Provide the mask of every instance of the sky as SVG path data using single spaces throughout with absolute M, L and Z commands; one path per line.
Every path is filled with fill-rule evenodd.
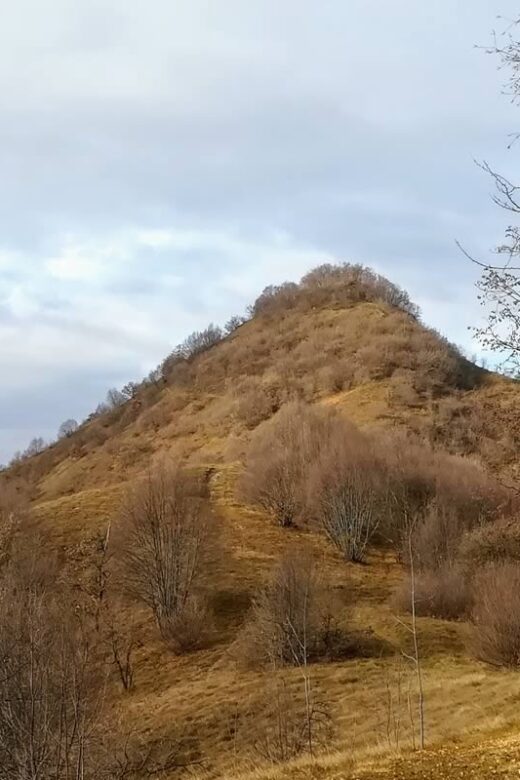
M 506 74 L 480 47 L 490 43 L 493 29 L 502 32 L 518 10 L 510 0 L 257 0 L 19 0 L 3 8 L 0 40 L 0 463 L 37 436 L 52 439 L 64 418 L 82 419 L 103 399 L 108 388 L 142 377 L 190 332 L 243 311 L 268 284 L 297 279 L 314 265 L 333 260 L 365 263 L 407 289 L 422 310 L 424 320 L 471 353 L 478 351 L 467 328 L 481 318 L 474 288 L 475 270 L 454 244 L 458 239 L 473 255 L 485 258 L 502 237 L 508 217 L 491 204 L 492 183 L 474 162 L 482 159 L 512 178 L 517 171 L 517 147 L 508 150 L 509 135 L 520 128 L 520 112 L 501 91 Z

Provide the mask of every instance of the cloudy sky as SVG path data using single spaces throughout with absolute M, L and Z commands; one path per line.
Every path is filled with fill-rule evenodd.
M 494 59 L 474 47 L 489 42 L 493 28 L 504 29 L 497 14 L 512 18 L 518 9 L 508 0 L 231 0 L 19 0 L 3 9 L 0 31 L 0 225 L 0 463 L 36 435 L 52 437 L 63 418 L 85 416 L 112 386 L 143 375 L 190 331 L 242 311 L 266 284 L 297 278 L 315 264 L 333 258 L 365 262 L 408 289 L 422 308 L 425 320 L 471 351 L 467 327 L 477 317 L 472 270 L 454 245 L 455 238 L 482 256 L 501 238 L 506 218 L 490 204 L 491 183 L 473 162 L 484 159 L 514 177 L 517 149 L 507 150 L 508 134 L 519 128 L 520 112 L 500 93 L 503 78 Z

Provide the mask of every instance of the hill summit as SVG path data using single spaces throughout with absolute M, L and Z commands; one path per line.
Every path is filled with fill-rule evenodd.
M 464 393 L 485 385 L 490 376 L 470 362 L 444 338 L 421 323 L 419 311 L 404 291 L 365 267 L 347 264 L 334 266 L 326 264 L 305 275 L 299 284 L 289 283 L 266 288 L 244 316 L 232 317 L 223 329 L 213 325 L 186 338 L 145 381 L 110 391 L 107 398 L 80 428 L 29 459 L 13 462 L 11 471 L 39 484 L 44 496 L 57 496 L 85 486 L 118 482 L 139 472 L 155 456 L 163 452 L 194 461 L 225 459 L 227 451 L 291 399 L 340 404 L 361 424 L 405 420 L 414 428 L 430 428 L 450 414 L 460 419 L 469 413 L 465 407 L 448 413 L 446 399 L 460 399 Z

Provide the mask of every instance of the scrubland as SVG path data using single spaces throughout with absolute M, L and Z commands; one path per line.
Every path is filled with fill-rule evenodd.
M 15 711 L 0 704 L 0 779 L 39 764 L 34 778 L 251 777 L 337 778 L 510 777 L 516 770 L 520 651 L 520 576 L 518 481 L 518 383 L 479 368 L 421 321 L 407 294 L 364 268 L 323 266 L 296 284 L 267 289 L 244 318 L 190 337 L 145 381 L 129 389 L 42 451 L 18 457 L 0 477 L 2 603 L 0 624 L 6 670 L 0 699 L 9 702 L 13 687 L 22 692 Z

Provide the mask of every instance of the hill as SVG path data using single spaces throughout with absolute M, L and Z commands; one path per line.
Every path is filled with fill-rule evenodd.
M 299 522 L 290 530 L 279 527 L 265 508 L 247 502 L 238 488 L 250 448 L 266 424 L 294 402 L 351 420 L 370 443 L 400 434 L 400 446 L 461 458 L 470 470 L 483 464 L 500 489 L 518 478 L 517 454 L 520 436 L 517 383 L 474 366 L 455 347 L 424 325 L 405 292 L 365 268 L 347 265 L 316 268 L 298 284 L 266 289 L 245 318 L 236 318 L 223 332 L 213 326 L 181 344 L 145 382 L 126 389 L 72 433 L 35 456 L 18 460 L 3 474 L 4 488 L 30 494 L 31 513 L 13 536 L 25 548 L 28 533 L 37 541 L 36 557 L 44 567 L 52 560 L 55 573 L 52 587 L 64 585 L 95 610 L 117 578 L 118 522 L 139 478 L 168 461 L 182 462 L 184 471 L 202 483 L 215 523 L 202 590 L 212 619 L 208 639 L 202 647 L 182 654 L 172 652 L 143 602 L 117 593 L 117 641 L 132 651 L 133 687 L 123 691 L 118 675 L 119 656 L 113 655 L 102 709 L 118 730 L 138 741 L 138 756 L 173 739 L 182 746 L 182 760 L 155 766 L 157 776 L 175 776 L 183 772 L 228 777 L 263 771 L 274 755 L 265 749 L 265 730 L 277 715 L 271 708 L 282 687 L 288 709 L 303 707 L 302 665 L 284 667 L 280 680 L 260 667 L 242 663 L 241 644 L 252 606 L 284 554 L 312 555 L 327 586 L 327 599 L 337 605 L 335 630 L 356 636 L 356 647 L 333 659 L 319 657 L 310 665 L 315 694 L 334 726 L 323 756 L 297 758 L 289 767 L 271 768 L 265 777 L 362 777 L 477 776 L 457 774 L 462 748 L 448 748 L 449 742 L 470 738 L 463 755 L 474 756 L 474 742 L 482 735 L 494 741 L 489 755 L 509 751 L 509 731 L 518 725 L 517 702 L 520 684 L 514 671 L 500 670 L 473 658 L 467 644 L 466 620 L 447 620 L 428 615 L 418 617 L 426 709 L 427 752 L 407 758 L 416 724 L 414 677 L 404 654 L 410 655 L 408 623 L 398 612 L 391 595 L 406 576 L 401 551 L 381 540 L 370 545 L 365 565 L 347 562 L 312 523 Z M 127 777 L 149 776 L 151 772 L 134 761 Z M 446 460 L 448 472 L 460 462 Z M 404 759 L 391 757 L 404 750 Z

